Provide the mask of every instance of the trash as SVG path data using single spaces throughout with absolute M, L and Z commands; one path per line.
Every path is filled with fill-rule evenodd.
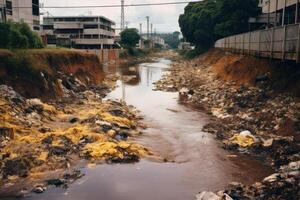
M 221 197 L 220 197 L 214 193 L 212 192 L 207 192 L 205 191 L 201 193 L 196 195 L 196 200 L 222 200 Z
M 249 147 L 254 144 L 254 143 L 256 139 L 251 133 L 250 131 L 244 131 L 239 134 L 236 134 L 228 140 L 234 144 L 238 144 L 240 147 L 245 148 Z

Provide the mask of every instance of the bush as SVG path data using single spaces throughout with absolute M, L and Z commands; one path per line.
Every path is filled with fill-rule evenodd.
M 192 59 L 198 56 L 206 51 L 207 51 L 207 49 L 197 48 L 196 48 L 192 50 L 181 50 L 180 49 L 179 54 L 182 56 L 186 59 Z
M 3 67 L 5 68 L 9 76 L 17 78 L 17 77 L 21 77 L 30 80 L 35 80 L 39 79 L 39 71 L 34 69 L 32 66 L 35 65 L 32 63 L 34 63 L 31 59 L 26 53 L 25 51 L 16 51 L 13 55 L 0 57 L 0 68 Z
M 37 34 L 37 33 L 33 32 L 27 24 L 23 22 L 19 23 L 7 22 L 9 23 L 0 23 L 0 48 L 11 48 L 9 49 L 19 48 L 23 49 L 30 48 L 43 48 L 43 44 L 40 38 Z

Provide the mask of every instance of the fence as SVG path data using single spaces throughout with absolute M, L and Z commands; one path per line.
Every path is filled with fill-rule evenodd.
M 272 28 L 264 30 L 260 30 L 232 36 L 218 40 L 215 44 L 215 48 L 221 48 L 227 51 L 235 53 L 239 53 L 257 56 L 266 58 L 286 60 L 293 60 L 299 63 L 300 61 L 299 50 L 300 52 L 300 24 L 291 24 L 293 25 L 288 25 L 277 27 Z

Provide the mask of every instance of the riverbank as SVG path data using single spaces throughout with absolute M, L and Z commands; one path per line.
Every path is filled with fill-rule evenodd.
M 170 67 L 173 61 L 178 57 L 172 50 L 150 56 L 152 61 L 130 66 L 110 66 L 104 71 L 109 71 L 118 75 L 117 86 L 105 99 L 111 99 L 122 100 L 138 109 L 143 118 L 142 122 L 147 125 L 147 129 L 143 130 L 143 134 L 131 139 L 151 150 L 156 157 L 141 159 L 139 163 L 113 165 L 107 164 L 83 166 L 80 170 L 86 175 L 69 185 L 67 189 L 54 187 L 50 187 L 42 194 L 34 194 L 29 198 L 33 200 L 38 199 L 50 200 L 85 199 L 96 200 L 100 198 L 108 200 L 151 200 L 155 199 L 162 200 L 174 200 L 193 199 L 200 190 L 220 190 L 233 180 L 247 184 L 251 184 L 272 173 L 272 169 L 258 162 L 255 158 L 226 151 L 218 146 L 219 142 L 215 140 L 211 134 L 202 131 L 203 126 L 210 120 L 206 114 L 181 104 L 176 93 L 153 91 L 154 85 Z
M 131 140 L 142 133 L 144 126 L 141 122 L 138 111 L 122 102 L 103 99 L 115 84 L 112 80 L 105 81 L 105 76 L 102 65 L 94 54 L 77 51 L 63 50 L 44 50 L 38 51 L 32 50 L 21 52 L 13 52 L 3 49 L 1 62 L 0 109 L 0 196 L 23 196 L 33 191 L 37 193 L 44 192 L 48 185 L 65 186 L 83 175 L 75 167 L 83 161 L 89 163 L 127 163 L 138 162 L 141 158 L 152 154 L 149 150 Z
M 233 184 L 233 189 L 225 191 L 235 199 L 261 198 L 266 199 L 278 198 L 283 199 L 299 199 L 299 191 L 299 119 L 300 121 L 298 90 L 297 86 L 293 87 L 292 80 L 297 80 L 296 68 L 290 67 L 277 69 L 266 61 L 240 55 L 229 54 L 218 50 L 213 50 L 191 61 L 180 61 L 174 64 L 169 73 L 161 80 L 156 83 L 156 89 L 168 91 L 179 91 L 182 102 L 195 106 L 209 113 L 212 117 L 212 121 L 205 126 L 203 130 L 211 133 L 222 142 L 225 149 L 266 157 L 265 162 L 274 167 L 278 173 L 271 176 L 260 183 L 249 187 L 238 184 Z M 200 195 L 199 199 L 205 198 Z M 281 69 L 282 73 L 278 74 Z

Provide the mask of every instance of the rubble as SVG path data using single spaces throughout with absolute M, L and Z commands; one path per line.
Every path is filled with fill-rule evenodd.
M 11 88 L 0 84 L 0 142 L 1 146 L 0 153 L 0 185 L 9 185 L 13 177 L 14 181 L 30 177 L 37 173 L 59 169 L 68 169 L 77 162 L 75 160 L 86 160 L 93 162 L 122 163 L 137 162 L 142 158 L 152 154 L 148 149 L 131 141 L 132 137 L 136 136 L 140 133 L 139 128 L 141 128 L 139 120 L 138 113 L 134 108 L 119 102 L 108 100 L 102 100 L 99 90 L 106 87 L 93 87 L 78 93 L 45 103 L 38 99 L 27 99 L 21 96 Z M 46 181 L 46 185 L 67 185 L 70 179 L 77 178 L 71 174 L 66 178 L 58 179 L 54 179 Z M 47 186 L 39 184 L 31 190 L 36 193 L 43 193 Z
M 238 151 L 268 158 L 264 159 L 278 171 L 281 166 L 300 160 L 300 146 L 299 142 L 300 134 L 300 119 L 299 98 L 288 93 L 279 92 L 273 89 L 269 84 L 270 78 L 270 74 L 265 74 L 257 77 L 253 84 L 238 84 L 235 80 L 231 80 L 227 77 L 223 78 L 215 71 L 220 69 L 220 62 L 216 68 L 214 65 L 218 58 L 213 58 L 208 55 L 190 61 L 182 60 L 173 64 L 169 72 L 164 75 L 162 79 L 155 83 L 155 90 L 160 90 L 173 92 L 177 91 L 181 102 L 192 105 L 207 112 L 211 115 L 211 119 L 209 123 L 203 127 L 203 131 L 211 133 L 215 135 L 217 139 L 221 140 L 224 148 L 233 151 Z M 274 186 L 276 189 L 280 189 L 280 184 L 276 179 Z M 232 196 L 233 199 L 257 199 L 255 198 L 236 198 Z M 267 195 L 264 199 L 272 199 L 272 197 Z M 224 66 L 224 70 L 230 70 L 228 66 Z M 288 185 L 289 178 L 285 178 L 287 185 Z M 299 185 L 295 184 L 294 186 L 299 189 Z

